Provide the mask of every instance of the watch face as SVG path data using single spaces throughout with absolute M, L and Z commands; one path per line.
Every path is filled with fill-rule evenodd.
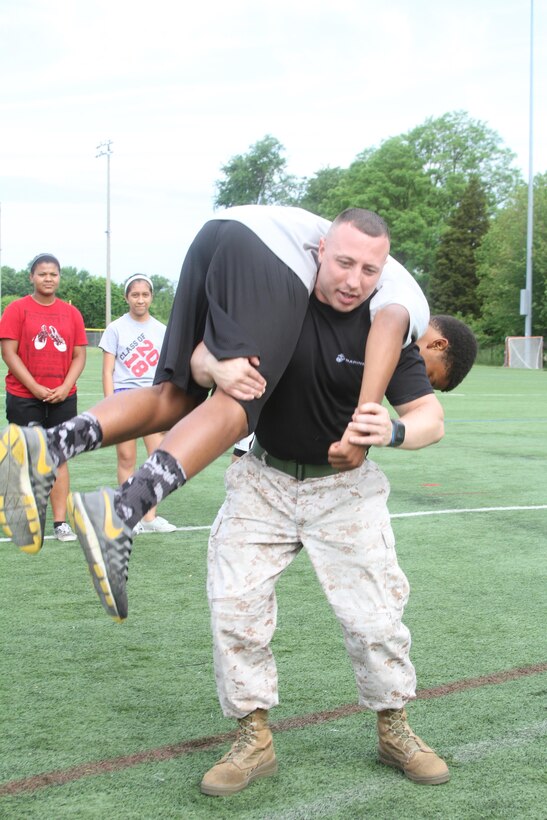
M 400 446 L 404 442 L 405 434 L 405 429 L 404 425 L 399 421 L 392 421 L 393 429 L 393 442 L 392 446 Z

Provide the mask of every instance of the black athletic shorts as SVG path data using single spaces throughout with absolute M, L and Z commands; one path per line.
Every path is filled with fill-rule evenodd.
M 33 397 L 19 397 L 6 392 L 6 417 L 8 422 L 17 424 L 21 426 L 27 426 L 32 422 L 37 422 L 43 427 L 47 429 L 70 419 L 77 415 L 77 394 L 75 393 L 67 397 L 62 403 L 49 403 Z
M 259 370 L 267 382 L 266 392 L 261 399 L 240 402 L 246 411 L 250 433 L 254 430 L 262 407 L 289 363 L 299 338 L 309 299 L 307 288 L 292 270 L 277 257 L 249 228 L 234 220 L 212 220 L 204 225 L 192 243 L 184 261 L 157 368 L 154 383 L 172 381 L 186 392 L 204 400 L 209 393 L 191 379 L 190 358 L 197 344 L 202 341 L 217 359 L 257 356 L 261 359 Z

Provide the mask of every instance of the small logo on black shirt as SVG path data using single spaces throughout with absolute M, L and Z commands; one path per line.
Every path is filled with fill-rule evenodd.
M 336 357 L 336 363 L 346 363 L 350 365 L 356 365 L 360 367 L 364 367 L 364 362 L 351 359 L 348 359 L 343 353 L 339 353 Z

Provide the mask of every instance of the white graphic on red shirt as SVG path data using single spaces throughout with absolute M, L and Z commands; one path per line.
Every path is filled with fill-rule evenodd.
M 34 344 L 36 349 L 42 349 L 45 347 L 48 337 L 48 332 L 46 326 L 42 325 L 40 330 L 38 334 L 33 338 Z
M 64 352 L 68 349 L 65 341 L 54 326 L 50 325 L 48 329 L 44 323 L 39 332 L 33 339 L 35 348 L 39 350 L 44 348 L 47 342 L 48 338 L 52 340 L 54 346 L 59 352 Z

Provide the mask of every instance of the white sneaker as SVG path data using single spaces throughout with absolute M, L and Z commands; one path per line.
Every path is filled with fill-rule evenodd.
M 156 516 L 153 520 L 149 521 L 144 520 L 144 519 L 139 522 L 142 527 L 142 532 L 147 533 L 166 533 L 176 531 L 177 527 L 166 520 L 166 519 L 160 516 Z
M 77 540 L 77 536 L 72 530 L 70 526 L 65 522 L 61 523 L 61 524 L 54 528 L 54 535 L 56 539 L 62 542 L 68 542 Z
M 144 532 L 144 528 L 141 521 L 139 521 L 133 528 L 132 532 L 133 536 L 139 535 L 143 533 Z

